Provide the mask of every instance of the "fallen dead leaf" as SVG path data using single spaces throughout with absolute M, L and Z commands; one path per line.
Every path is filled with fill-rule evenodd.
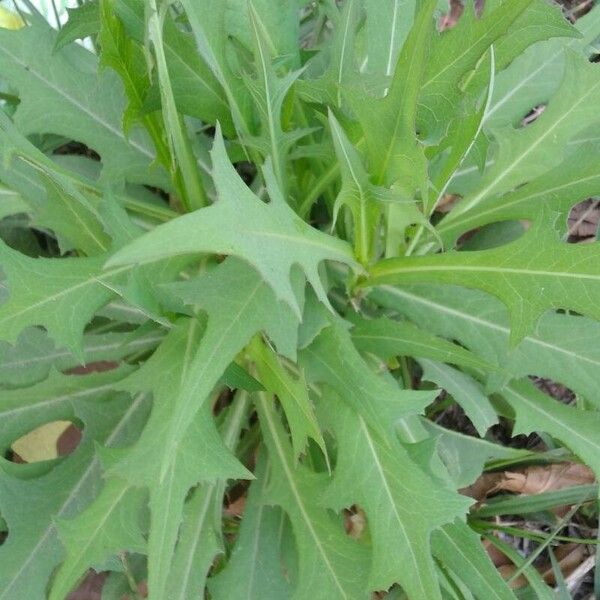
M 554 554 L 560 567 L 562 574 L 566 578 L 584 561 L 587 556 L 586 547 L 582 544 L 571 543 L 561 545 L 554 549 Z M 553 586 L 557 583 L 555 578 L 555 574 L 550 560 L 539 569 L 546 583 Z
M 532 495 L 550 491 L 554 491 L 577 485 L 593 483 L 595 479 L 592 471 L 587 466 L 577 463 L 560 463 L 556 464 L 529 467 L 520 471 L 508 471 L 500 473 L 486 473 L 479 477 L 470 487 L 462 489 L 462 493 L 480 501 L 493 494 L 503 491 L 527 495 Z
M 54 421 L 40 426 L 31 431 L 14 442 L 12 446 L 13 451 L 19 455 L 23 461 L 30 463 L 57 458 L 59 455 L 57 443 L 62 434 L 73 424 L 69 421 Z

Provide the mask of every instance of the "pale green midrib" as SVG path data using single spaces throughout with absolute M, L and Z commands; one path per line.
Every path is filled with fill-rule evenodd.
M 437 266 L 429 265 L 427 266 L 401 267 L 396 267 L 383 271 L 379 274 L 375 275 L 375 280 L 379 277 L 384 277 L 397 274 L 404 273 L 435 272 L 451 272 L 455 271 L 462 272 L 504 273 L 527 276 L 531 276 L 568 278 L 577 280 L 582 279 L 596 281 L 600 281 L 600 274 L 578 273 L 559 271 L 529 270 L 524 268 L 490 267 L 462 265 Z M 377 285 L 376 281 L 373 285 Z
M 78 558 L 81 559 L 84 554 L 94 542 L 95 537 L 112 515 L 112 513 L 118 505 L 125 494 L 129 491 L 130 487 L 124 487 L 124 489 L 114 498 L 105 514 L 99 522 L 94 530 L 91 534 L 87 534 L 83 546 L 78 548 Z M 62 576 L 62 581 L 69 580 L 69 578 L 75 569 L 72 562 L 69 562 L 70 568 L 67 572 L 66 570 L 67 575 L 63 575 L 62 568 L 58 573 L 57 582 L 61 580 L 58 577 Z M 50 598 L 56 596 L 53 589 Z M 80 566 L 77 561 L 75 563 L 76 568 Z M 83 571 L 88 566 L 85 562 Z
M 96 345 L 90 345 L 83 348 L 84 354 L 88 353 L 92 355 L 96 353 L 105 352 L 122 348 L 130 348 L 143 347 L 147 345 L 151 345 L 162 340 L 165 335 L 151 336 L 129 341 L 128 342 L 120 341 Z M 40 363 L 51 363 L 56 360 L 73 356 L 72 352 L 66 349 L 58 351 L 46 353 L 32 358 L 17 360 L 3 362 L 0 366 L 0 370 L 11 369 L 16 369 Z
M 8 410 L 0 410 L 0 416 L 4 419 L 8 418 L 20 413 L 41 409 L 41 408 L 51 406 L 65 402 L 94 395 L 105 390 L 111 389 L 115 387 L 115 382 L 112 382 L 105 384 L 83 390 L 79 390 L 58 396 L 45 400 L 22 406 Z
M 510 336 L 510 328 L 458 310 L 435 302 L 403 290 L 389 286 L 381 286 L 381 289 L 390 294 L 403 297 L 426 306 L 430 306 L 435 310 L 454 316 L 460 319 L 472 322 L 480 325 L 486 328 L 501 332 L 507 336 Z M 577 359 L 594 365 L 600 368 L 600 360 L 595 360 L 587 356 L 575 353 L 571 351 L 544 341 L 538 338 L 529 336 L 525 336 L 522 342 L 528 342 Z
M 115 268 L 111 271 L 107 271 L 103 274 L 96 275 L 76 284 L 62 290 L 26 307 L 18 312 L 12 313 L 0 320 L 0 325 L 17 318 L 48 303 L 51 303 L 63 297 L 89 285 L 94 284 L 103 284 L 102 280 L 121 273 L 134 267 L 134 265 L 127 265 Z
M 551 188 L 547 188 L 535 193 L 523 196 L 507 203 L 501 204 L 479 212 L 472 214 L 465 212 L 459 214 L 456 219 L 452 220 L 443 219 L 440 224 L 436 227 L 438 233 L 462 227 L 466 223 L 473 221 L 480 221 L 481 219 L 498 212 L 503 212 L 519 204 L 525 204 L 534 199 L 558 192 L 573 186 L 596 179 L 600 179 L 600 172 L 593 175 L 568 182 Z
M 221 331 L 217 341 L 213 344 L 209 355 L 202 365 L 201 371 L 195 375 L 194 382 L 190 383 L 187 374 L 181 385 L 179 398 L 183 397 L 184 401 L 174 403 L 174 408 L 177 412 L 171 422 L 168 433 L 164 441 L 166 448 L 163 457 L 159 478 L 159 482 L 163 481 L 169 466 L 171 466 L 173 458 L 176 454 L 176 447 L 181 440 L 189 424 L 187 420 L 190 415 L 183 415 L 196 403 L 198 411 L 200 408 L 197 391 L 205 384 L 206 376 L 214 362 L 216 356 L 220 355 L 221 348 L 228 340 L 228 336 L 248 309 L 252 302 L 265 283 L 260 279 L 254 288 L 248 295 L 228 324 L 225 329 Z M 204 403 L 207 398 L 203 397 L 199 400 Z M 192 392 L 186 391 L 191 387 Z M 204 347 L 203 343 L 198 351 Z M 185 388 L 183 383 L 185 380 Z
M 532 152 L 542 143 L 592 94 L 593 94 L 600 85 L 600 80 L 573 102 L 569 107 L 552 125 L 548 127 L 530 144 L 486 186 L 471 198 L 466 201 L 464 205 L 452 212 L 447 216 L 455 215 L 456 217 L 478 205 L 496 185 L 502 181 Z
M 406 528 L 400 516 L 385 474 L 384 469 L 374 445 L 366 423 L 362 417 L 358 416 L 360 426 L 370 451 L 384 490 L 397 523 L 402 533 L 406 547 L 416 574 L 420 573 L 419 566 L 419 562 L 414 552 L 413 545 L 407 533 Z M 423 593 L 422 598 L 429 598 L 424 587 L 420 576 L 415 577 Z
M 242 235 L 260 238 L 271 238 L 284 240 L 296 245 L 314 247 L 328 252 L 330 256 L 323 256 L 321 260 L 338 260 L 347 264 L 354 264 L 350 248 L 338 247 L 346 244 L 341 239 L 328 236 L 326 242 L 318 241 L 308 237 L 304 237 L 300 234 L 296 236 L 288 234 L 251 230 L 244 230 Z M 108 267 L 127 264 L 132 268 L 130 263 L 141 264 L 149 264 L 170 257 L 194 254 L 221 252 L 242 257 L 239 248 L 234 251 L 229 244 L 222 244 L 224 246 L 200 249 L 184 248 L 166 253 L 140 256 L 136 254 L 131 258 L 127 258 L 116 261 L 111 260 L 107 262 Z M 114 258 L 120 258 L 117 253 Z M 315 233 L 321 233 L 315 229 Z M 123 252 L 126 257 L 128 254 Z
M 124 132 L 114 125 L 103 119 L 74 98 L 64 93 L 62 89 L 56 86 L 37 71 L 32 69 L 28 64 L 13 54 L 4 47 L 0 46 L 0 51 L 5 54 L 17 64 L 38 79 L 50 89 L 87 115 L 105 129 L 120 139 L 126 145 L 134 147 L 136 150 L 148 158 L 154 161 L 155 155 L 145 147 L 134 140 L 130 138 L 126 138 Z
M 281 444 L 275 425 L 272 420 L 270 410 L 263 396 L 259 400 L 264 406 L 262 411 L 266 418 L 268 427 L 278 455 L 288 481 L 289 487 L 303 519 L 328 570 L 331 574 L 335 584 L 344 599 L 349 600 L 349 599 L 342 585 L 338 580 L 337 575 L 331 563 L 313 526 L 305 507 L 304 502 L 298 490 L 284 450 Z
M 13 587 L 18 580 L 22 573 L 26 570 L 41 546 L 55 529 L 55 523 L 52 522 L 41 536 L 39 540 L 10 582 L 1 593 L 0 600 L 7 598 L 7 600 L 14 600 L 6 595 Z M 97 456 L 92 460 L 81 476 L 56 514 L 57 518 L 61 517 L 68 509 L 79 491 L 83 486 L 93 470 L 100 462 Z M 131 405 L 106 440 L 105 445 L 108 446 L 116 439 L 124 425 L 135 411 L 144 398 L 146 394 L 140 394 L 134 400 Z
M 600 456 L 600 443 L 597 442 L 581 434 L 577 429 L 570 426 L 565 422 L 557 418 L 525 397 L 510 386 L 507 386 L 504 391 L 515 396 L 536 412 L 541 414 L 546 418 L 554 423 L 558 426 L 567 430 L 573 437 L 578 438 L 585 443 L 594 447 Z

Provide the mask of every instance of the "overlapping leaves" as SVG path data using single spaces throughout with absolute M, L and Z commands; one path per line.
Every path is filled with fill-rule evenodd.
M 92 0 L 69 12 L 69 23 L 58 35 L 35 14 L 21 30 L 0 30 L 1 125 L 0 286 L 0 516 L 8 535 L 0 547 L 0 598 L 65 598 L 90 568 L 111 571 L 104 593 L 122 594 L 144 579 L 152 600 L 210 597 L 361 599 L 389 589 L 415 599 L 444 597 L 451 584 L 481 599 L 514 599 L 465 517 L 471 502 L 456 491 L 478 477 L 487 459 L 525 461 L 530 455 L 483 438 L 500 415 L 514 420 L 514 433 L 542 432 L 565 446 L 598 474 L 599 260 L 597 242 L 570 246 L 561 240 L 571 206 L 600 192 L 596 130 L 600 69 L 587 59 L 600 31 L 597 9 L 578 24 L 582 39 L 555 9 L 538 0 L 489 1 L 482 11 L 470 4 L 454 30 L 438 32 L 435 2 L 348 0 L 341 5 L 290 0 L 165 1 Z M 70 420 L 83 436 L 73 454 L 24 466 L 12 463 L 14 442 L 37 427 L 58 420 Z M 426 421 L 440 386 L 464 411 L 482 438 L 467 437 Z M 499 234 L 494 247 L 463 249 L 456 241 L 473 229 L 515 220 L 531 221 L 530 229 L 511 243 Z M 531 385 L 527 375 L 553 378 L 583 396 L 577 406 L 563 406 Z M 464 196 L 445 217 L 429 219 L 448 191 Z M 547 105 L 536 123 L 515 127 L 538 102 Z M 241 525 L 228 516 L 243 506 Z

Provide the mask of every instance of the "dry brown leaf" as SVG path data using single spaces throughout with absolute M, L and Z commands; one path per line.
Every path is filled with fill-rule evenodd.
M 245 508 L 246 496 L 242 495 L 237 499 L 226 506 L 224 510 L 224 514 L 229 517 L 236 517 L 238 518 L 242 516 Z
M 530 467 L 522 472 L 505 472 L 505 479 L 500 485 L 500 490 L 509 491 L 526 495 L 539 494 L 545 492 L 558 490 L 572 486 L 593 483 L 595 478 L 590 468 L 578 463 L 561 463 L 557 464 Z
M 600 201 L 588 199 L 576 205 L 572 208 L 568 218 L 568 235 L 578 238 L 587 238 L 595 236 L 600 218 Z
M 359 507 L 353 507 L 352 511 L 346 511 L 344 522 L 346 533 L 354 539 L 360 538 L 363 533 L 366 526 L 366 516 L 363 510 Z
M 493 494 L 503 491 L 529 495 L 558 490 L 572 486 L 593 483 L 595 479 L 592 471 L 587 466 L 577 463 L 560 463 L 556 464 L 529 467 L 520 471 L 508 471 L 500 473 L 486 473 L 482 475 L 470 486 L 461 490 L 462 493 L 480 501 Z
M 444 214 L 450 212 L 462 197 L 457 194 L 444 194 L 438 203 L 435 208 L 436 212 L 442 213 Z
M 498 567 L 498 571 L 503 578 L 503 579 L 508 580 L 514 573 L 518 569 L 515 565 L 511 563 Z M 522 573 L 516 579 L 512 581 L 508 584 L 511 589 L 518 589 L 527 586 L 528 582 L 526 578 Z
M 558 546 L 554 551 L 554 553 L 563 575 L 566 579 L 587 557 L 586 547 L 582 544 L 570 543 Z M 556 585 L 555 575 L 550 560 L 539 569 L 546 583 L 553 586 Z

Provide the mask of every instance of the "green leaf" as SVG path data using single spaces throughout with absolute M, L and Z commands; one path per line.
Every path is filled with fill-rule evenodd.
M 283 407 L 290 428 L 294 453 L 296 460 L 303 453 L 310 437 L 319 445 L 326 457 L 327 453 L 325 444 L 308 392 L 306 380 L 301 372 L 299 379 L 293 378 L 280 362 L 276 354 L 265 344 L 257 340 L 252 347 L 252 355 L 261 381 L 265 388 L 277 396 Z
M 504 52 L 496 52 L 497 64 L 502 65 L 509 61 L 513 53 L 540 39 L 545 39 L 554 35 L 574 35 L 566 23 L 560 30 L 551 20 L 550 27 L 541 27 L 539 15 L 535 14 L 532 0 L 511 0 L 485 8 L 482 19 L 476 18 L 474 5 L 467 5 L 465 12 L 456 27 L 433 38 L 427 70 L 422 83 L 418 120 L 420 130 L 428 137 L 440 137 L 448 123 L 448 115 L 456 112 L 456 107 L 460 105 L 461 93 L 461 85 L 465 76 L 476 67 L 477 63 L 490 47 L 505 36 Z M 522 36 L 525 32 L 524 43 L 515 44 L 515 36 Z M 543 10 L 549 13 L 552 9 L 544 5 Z
M 417 104 L 426 67 L 430 40 L 434 29 L 433 12 L 436 3 L 431 0 L 424 4 L 416 17 L 414 26 L 400 54 L 388 94 L 383 98 L 366 103 L 362 94 L 360 100 L 353 94 L 350 99 L 352 107 L 361 123 L 366 141 L 373 179 L 376 184 L 387 185 L 400 181 L 403 193 L 410 199 L 419 188 L 425 193 L 426 162 L 422 147 L 416 137 L 416 126 Z
M 0 412 L 2 423 L 0 427 L 0 443 L 4 452 L 8 451 L 12 443 L 22 436 L 47 422 L 65 420 L 77 413 L 76 405 L 91 398 L 101 399 L 111 395 L 118 381 L 131 372 L 131 368 L 124 367 L 105 373 L 86 376 L 63 375 L 52 371 L 47 379 L 30 387 L 12 390 L 3 391 Z
M 423 368 L 423 379 L 433 382 L 448 392 L 463 409 L 481 436 L 485 436 L 488 428 L 499 422 L 495 411 L 479 383 L 468 375 L 456 369 L 435 361 L 420 358 L 419 362 Z
M 286 195 L 288 178 L 287 173 L 287 155 L 294 142 L 307 133 L 301 130 L 297 132 L 284 132 L 282 125 L 282 106 L 287 95 L 296 79 L 300 75 L 300 71 L 292 71 L 278 78 L 266 38 L 266 27 L 252 0 L 248 4 L 249 19 L 254 41 L 255 68 L 258 76 L 256 80 L 248 77 L 245 78 L 246 85 L 254 99 L 261 123 L 261 137 L 251 137 L 250 143 L 257 146 L 264 157 L 270 156 L 275 180 L 279 189 Z
M 450 222 L 461 214 L 479 205 L 487 197 L 509 191 L 557 166 L 563 158 L 569 140 L 582 129 L 589 127 L 598 121 L 599 115 L 591 109 L 589 99 L 595 97 L 600 87 L 600 71 L 597 66 L 573 51 L 566 50 L 565 75 L 561 86 L 540 117 L 529 126 L 518 129 L 508 126 L 493 132 L 496 138 L 498 146 L 493 165 L 488 168 L 476 190 L 466 196 L 451 212 L 447 217 Z
M 456 488 L 460 489 L 471 485 L 481 473 L 485 464 L 489 461 L 496 460 L 516 461 L 534 458 L 531 452 L 496 444 L 483 439 L 453 431 L 439 426 L 422 418 L 422 425 L 436 440 L 437 451 L 444 465 Z
M 39 133 L 54 133 L 82 142 L 99 153 L 103 162 L 103 177 L 105 181 L 126 179 L 131 181 L 162 185 L 166 180 L 159 170 L 148 168 L 156 156 L 147 135 L 141 130 L 131 131 L 127 137 L 121 127 L 124 100 L 122 91 L 115 74 L 104 72 L 98 74 L 97 58 L 79 45 L 73 44 L 54 52 L 55 34 L 51 28 L 41 25 L 37 23 L 16 31 L 0 30 L 0 65 L 4 78 L 19 90 L 20 103 L 15 116 L 15 122 L 24 135 Z
M 594 472 L 598 478 L 600 471 L 600 444 L 597 433 L 600 426 L 600 414 L 596 411 L 582 410 L 577 408 L 564 405 L 536 389 L 533 384 L 525 380 L 512 382 L 501 391 L 502 396 L 506 399 L 514 411 L 515 415 L 515 423 L 514 434 L 543 431 L 558 439 L 582 459 Z
M 10 187 L 0 186 L 0 219 L 17 214 L 29 212 L 30 208 L 17 191 L 10 189 Z
M 368 584 L 370 589 L 386 589 L 397 581 L 411 598 L 441 598 L 430 549 L 430 535 L 433 530 L 465 513 L 471 501 L 444 487 L 441 482 L 432 479 L 414 463 L 398 441 L 392 437 L 382 438 L 371 430 L 363 418 L 340 402 L 327 398 L 332 411 L 332 423 L 339 447 L 337 464 L 332 484 L 323 501 L 335 508 L 347 507 L 356 503 L 366 511 L 373 543 L 373 559 Z
M 414 17 L 416 3 L 411 0 L 366 0 L 365 5 L 367 16 L 366 30 L 367 42 L 367 72 L 388 77 L 392 75 L 401 49 L 409 33 Z
M 313 229 L 296 216 L 287 205 L 276 186 L 270 165 L 265 170 L 270 198 L 269 204 L 260 201 L 243 183 L 228 160 L 223 141 L 218 133 L 212 150 L 213 174 L 219 199 L 215 205 L 180 217 L 158 227 L 115 254 L 106 265 L 111 266 L 154 261 L 177 255 L 206 252 L 229 254 L 245 259 L 256 268 L 277 294 L 278 298 L 285 301 L 300 315 L 299 307 L 290 282 L 290 272 L 293 265 L 299 265 L 321 301 L 329 304 L 318 273 L 318 265 L 324 260 L 336 260 L 352 266 L 351 251 L 346 243 Z
M 242 81 L 232 69 L 227 59 L 228 45 L 228 36 L 224 35 L 227 3 L 217 0 L 208 0 L 201 6 L 196 2 L 189 0 L 183 0 L 182 5 L 188 17 L 195 39 L 198 52 L 222 88 L 228 103 L 232 121 L 241 135 L 246 135 L 251 131 L 248 104 L 249 94 L 242 85 Z
M 282 532 L 285 515 L 280 508 L 267 505 L 269 477 L 265 450 L 263 447 L 259 454 L 255 475 L 256 479 L 250 486 L 244 509 L 244 517 L 241 524 L 237 540 L 225 569 L 209 580 L 209 590 L 214 600 L 228 600 L 232 598 L 243 598 L 247 600 L 280 600 L 291 596 L 290 582 L 286 578 L 282 561 Z
M 208 312 L 207 327 L 198 346 L 199 325 L 195 320 L 176 329 L 144 368 L 128 385 L 134 389 L 154 390 L 155 406 L 148 424 L 136 446 L 112 469 L 119 476 L 129 478 L 132 482 L 150 487 L 151 527 L 149 546 L 149 586 L 152 594 L 160 599 L 167 584 L 168 571 L 183 510 L 183 501 L 190 487 L 201 480 L 234 477 L 242 478 L 250 475 L 223 446 L 210 415 L 207 399 L 228 365 L 257 332 L 264 329 L 284 352 L 295 347 L 295 323 L 289 308 L 275 300 L 270 289 L 256 273 L 239 261 L 230 259 L 203 277 L 172 287 L 174 291 Z M 205 461 L 189 460 L 194 455 L 205 456 Z M 237 290 L 236 296 L 230 293 L 234 285 Z M 162 444 L 157 446 L 156 439 L 162 439 Z
M 344 401 L 374 429 L 384 436 L 391 432 L 400 419 L 424 409 L 434 398 L 437 393 L 400 390 L 395 381 L 376 375 L 353 346 L 349 333 L 338 323 L 323 330 L 308 347 L 302 350 L 299 355 L 300 363 L 305 369 L 307 379 L 314 382 L 325 383 L 332 387 Z
M 61 519 L 57 524 L 59 536 L 67 551 L 67 556 L 53 578 L 49 600 L 63 600 L 91 566 L 101 564 L 114 554 L 125 552 L 136 552 L 141 553 L 145 552 L 146 543 L 140 523 L 141 513 L 146 501 L 146 494 L 144 490 L 133 488 L 124 481 L 114 478 L 108 478 L 96 500 L 74 519 Z
M 194 597 L 205 588 L 207 575 L 216 555 L 223 551 L 221 537 L 221 517 L 225 487 L 224 481 L 209 483 L 203 483 L 193 492 L 193 496 L 186 504 L 184 511 L 184 518 L 180 528 L 179 539 L 175 552 L 169 578 L 168 599 L 173 600 L 181 600 Z M 243 393 L 238 395 L 228 410 L 221 430 L 224 442 L 227 448 L 233 451 L 237 444 L 241 429 L 245 424 L 249 399 L 247 394 Z
M 370 183 L 368 174 L 356 149 L 352 146 L 343 129 L 331 111 L 329 111 L 329 122 L 337 158 L 339 163 L 342 177 L 342 186 L 336 200 L 334 210 L 334 217 L 342 206 L 347 206 L 352 214 L 354 225 L 354 236 L 355 254 L 359 262 L 364 265 L 368 264 L 371 258 L 381 212 L 377 202 L 377 188 Z
M 288 514 L 292 524 L 298 556 L 298 576 L 293 596 L 299 600 L 317 597 L 322 598 L 349 598 L 364 599 L 368 597 L 366 579 L 369 556 L 367 548 L 345 534 L 341 520 L 332 518 L 320 502 L 327 484 L 327 476 L 322 473 L 315 473 L 303 465 L 295 466 L 293 454 L 281 423 L 272 406 L 272 400 L 264 393 L 258 393 L 257 408 L 265 443 L 267 447 L 271 466 L 268 497 Z
M 435 282 L 456 284 L 483 290 L 494 295 L 504 302 L 509 310 L 511 322 L 511 340 L 514 345 L 532 330 L 539 317 L 548 309 L 557 308 L 571 309 L 596 319 L 600 318 L 600 311 L 593 299 L 600 291 L 600 271 L 597 266 L 600 249 L 597 245 L 570 245 L 559 242 L 553 230 L 552 220 L 546 215 L 518 240 L 496 249 L 470 252 L 457 252 L 425 257 L 410 257 L 391 259 L 380 262 L 371 269 L 372 276 L 367 285 L 398 284 L 404 285 L 422 282 Z
M 163 42 L 167 64 L 176 104 L 181 113 L 196 117 L 211 124 L 220 123 L 226 133 L 231 133 L 233 128 L 230 113 L 221 86 L 197 52 L 196 45 L 192 36 L 178 27 L 168 14 L 164 21 Z M 145 40 L 145 25 L 144 4 L 138 0 L 114 0 L 116 13 L 123 22 L 129 35 L 142 45 Z M 152 88 L 145 100 L 147 109 L 158 108 L 160 96 L 159 90 Z
M 100 29 L 99 2 L 88 2 L 76 8 L 67 8 L 68 19 L 59 31 L 55 44 L 55 50 L 59 50 L 64 46 L 69 44 L 79 39 L 84 39 L 93 35 L 97 34 Z
M 0 385 L 8 385 L 14 387 L 21 387 L 33 384 L 46 378 L 51 368 L 64 371 L 82 364 L 81 359 L 73 354 L 69 349 L 55 346 L 44 331 L 38 328 L 27 328 L 20 334 L 14 347 L 1 341 L 0 346 Z M 157 330 L 150 330 L 138 336 L 127 333 L 84 334 L 82 342 L 83 365 L 101 361 L 117 361 L 134 354 L 143 353 L 156 347 L 164 339 L 164 334 Z
M 161 4 L 160 14 L 156 0 L 147 0 L 146 8 L 147 14 L 148 38 L 154 52 L 161 96 L 164 127 L 175 164 L 174 170 L 181 174 L 182 182 L 183 202 L 188 210 L 199 208 L 207 204 L 205 191 L 200 177 L 196 159 L 193 152 L 190 138 L 183 119 L 178 113 L 167 64 L 162 31 L 168 4 Z
M 600 169 L 598 165 L 598 152 L 590 145 L 584 145 L 578 148 L 555 169 L 536 178 L 515 190 L 504 194 L 487 197 L 476 206 L 463 212 L 455 218 L 441 220 L 436 230 L 446 245 L 451 246 L 461 234 L 485 225 L 500 221 L 525 219 L 534 221 L 547 211 L 561 212 L 561 224 L 566 224 L 568 211 L 574 204 L 591 196 L 600 188 Z
M 73 409 L 64 409 L 63 418 L 75 413 L 86 425 L 83 438 L 76 451 L 45 474 L 28 478 L 15 468 L 23 469 L 24 465 L 13 465 L 4 460 L 0 477 L 0 512 L 7 521 L 10 533 L 9 537 L 0 548 L 0 557 L 3 567 L 0 573 L 0 599 L 9 600 L 20 595 L 30 598 L 41 598 L 45 596 L 47 582 L 52 572 L 64 557 L 64 550 L 58 539 L 55 519 L 74 517 L 93 500 L 102 484 L 100 462 L 94 455 L 94 442 L 109 446 L 132 443 L 147 414 L 147 396 L 139 395 L 131 403 L 118 396 L 108 402 L 98 401 L 110 394 L 105 388 L 97 398 L 91 396 L 74 404 Z M 76 377 L 83 388 L 88 377 Z
M 445 337 L 456 340 L 489 362 L 497 364 L 517 378 L 532 375 L 549 378 L 562 383 L 579 392 L 598 406 L 600 402 L 598 394 L 598 369 L 600 365 L 600 350 L 596 341 L 600 333 L 600 326 L 597 322 L 587 318 L 565 314 L 547 313 L 540 318 L 534 332 L 527 334 L 516 348 L 510 348 L 509 341 L 510 332 L 507 311 L 498 300 L 482 292 L 451 286 L 417 285 L 402 289 L 386 286 L 372 291 L 371 295 L 380 303 L 396 310 L 405 315 L 420 326 Z M 497 377 L 492 376 L 492 385 L 497 386 L 499 382 Z
M 151 416 L 140 438 L 132 448 L 112 458 L 119 459 L 109 470 L 110 474 L 124 479 L 136 486 L 146 486 L 150 492 L 150 531 L 148 543 L 149 587 L 152 598 L 163 598 L 177 538 L 177 532 L 183 516 L 184 502 L 190 488 L 202 480 L 206 481 L 249 476 L 247 472 L 225 447 L 219 435 L 205 399 L 222 374 L 214 369 L 202 380 L 208 391 L 186 416 L 185 427 L 180 427 L 180 436 L 174 437 L 171 433 L 173 421 L 177 422 L 183 412 L 177 405 L 178 391 L 188 373 L 193 356 L 192 349 L 198 340 L 198 328 L 194 321 L 184 322 L 174 328 L 152 357 L 137 374 L 124 382 L 122 386 L 136 393 L 152 393 L 154 400 Z M 206 368 L 213 366 L 202 361 L 201 365 Z M 161 445 L 156 444 L 157 439 L 163 440 Z
M 3 142 L 2 153 L 5 164 L 13 162 L 19 175 L 29 180 L 25 190 L 18 184 L 33 212 L 35 223 L 39 226 L 51 228 L 58 236 L 66 238 L 71 245 L 68 250 L 75 245 L 89 255 L 101 253 L 109 248 L 109 238 L 103 226 L 103 220 L 97 208 L 84 192 L 75 185 L 70 177 L 23 136 L 7 115 L 3 111 L 0 115 L 0 135 Z M 32 184 L 38 191 L 31 190 Z
M 97 310 L 109 301 L 114 293 L 102 283 L 102 276 L 106 278 L 126 270 L 122 267 L 101 273 L 105 257 L 83 258 L 67 258 L 60 260 L 41 258 L 33 259 L 12 250 L 0 242 L 0 256 L 2 269 L 9 292 L 9 299 L 0 305 L 0 336 L 4 341 L 14 342 L 22 330 L 33 325 L 43 325 L 56 343 L 80 354 L 81 340 L 83 329 Z
M 546 104 L 559 87 L 563 78 L 566 58 L 565 49 L 570 48 L 580 52 L 590 53 L 589 46 L 600 33 L 600 11 L 595 9 L 579 18 L 570 32 L 564 31 L 563 36 L 575 35 L 570 39 L 554 39 L 534 44 L 518 57 L 502 72 L 497 75 L 491 107 L 486 119 L 487 126 L 493 129 L 510 124 L 516 127 L 520 120 L 535 106 Z M 547 11 L 549 17 L 557 11 Z M 581 37 L 577 37 L 575 31 L 581 32 Z M 563 28 L 568 25 L 562 20 Z
M 385 360 L 395 356 L 407 356 L 432 359 L 432 360 L 487 370 L 491 365 L 459 345 L 435 336 L 407 321 L 397 321 L 387 318 L 369 319 L 358 320 L 351 331 L 353 342 L 359 351 L 374 354 Z
M 341 107 L 343 100 L 343 87 L 348 84 L 355 71 L 354 62 L 356 34 L 360 15 L 360 0 L 350 0 L 343 5 L 340 15 L 337 10 L 329 15 L 336 25 L 328 47 L 327 67 L 319 78 L 301 79 L 298 84 L 298 90 L 301 97 L 309 102 L 319 102 L 331 106 Z
M 482 546 L 480 538 L 464 523 L 457 521 L 436 530 L 432 535 L 432 547 L 434 556 L 445 565 L 450 567 L 455 575 L 464 582 L 468 588 L 478 599 L 515 600 L 516 596 L 502 578 L 497 568 L 492 562 L 489 556 Z

